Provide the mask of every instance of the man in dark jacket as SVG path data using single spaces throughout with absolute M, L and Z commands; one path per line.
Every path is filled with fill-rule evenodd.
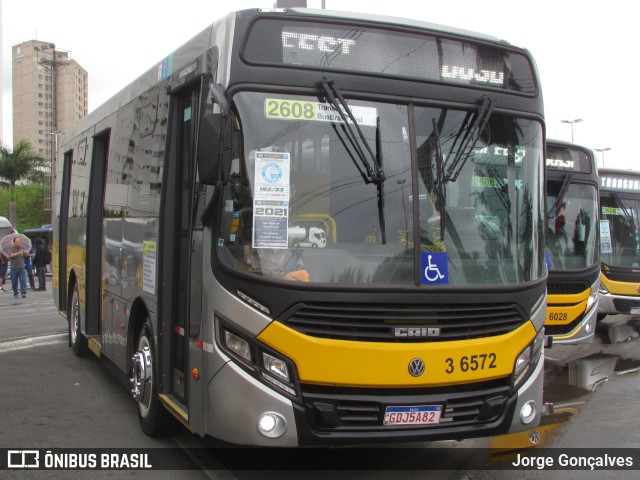
M 34 263 L 36 268 L 36 273 L 38 280 L 38 287 L 35 291 L 42 291 L 46 290 L 46 269 L 45 256 L 46 246 L 44 240 L 41 238 L 36 238 L 34 242 L 36 246 L 35 251 Z

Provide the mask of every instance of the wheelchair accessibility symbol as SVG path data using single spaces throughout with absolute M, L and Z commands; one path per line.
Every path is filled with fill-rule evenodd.
M 422 284 L 444 284 L 448 283 L 448 254 L 440 252 L 421 252 Z

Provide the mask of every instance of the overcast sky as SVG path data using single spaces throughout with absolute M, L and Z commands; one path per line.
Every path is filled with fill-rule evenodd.
M 407 17 L 471 30 L 491 35 L 529 49 L 536 60 L 542 83 L 548 137 L 571 141 L 571 127 L 560 120 L 584 120 L 573 125 L 575 142 L 594 149 L 611 148 L 604 155 L 605 164 L 610 167 L 640 170 L 640 157 L 635 146 L 640 102 L 638 16 L 634 2 L 626 0 L 528 0 L 463 0 L 417 1 L 325 0 L 326 8 Z M 273 6 L 276 0 L 181 0 L 111 0 L 107 2 L 80 0 L 0 0 L 2 4 L 2 113 L 5 143 L 12 145 L 11 94 L 11 49 L 13 45 L 32 39 L 55 43 L 57 48 L 65 50 L 89 72 L 89 112 L 94 109 L 176 48 L 232 9 Z M 319 7 L 322 0 L 308 0 L 309 7 Z M 602 164 L 602 154 L 597 151 L 598 164 Z

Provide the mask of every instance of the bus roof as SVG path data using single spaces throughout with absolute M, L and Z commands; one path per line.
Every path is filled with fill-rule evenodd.
M 173 71 L 178 69 L 204 52 L 211 44 L 211 25 L 197 35 L 154 65 L 136 79 L 115 94 L 108 100 L 79 121 L 74 127 L 63 133 L 61 140 L 61 146 L 96 123 L 96 121 L 106 117 L 128 103 L 160 81 L 160 70 L 169 60 L 173 65 Z
M 351 12 L 298 8 L 289 9 L 249 9 L 231 12 L 210 25 L 177 49 L 162 59 L 82 119 L 77 124 L 62 135 L 60 145 L 64 146 L 69 141 L 92 126 L 98 121 L 110 115 L 162 80 L 161 73 L 165 65 L 170 61 L 172 70 L 169 74 L 175 72 L 205 52 L 212 45 L 214 34 L 214 26 L 233 22 L 236 16 L 245 13 L 269 12 L 278 13 L 292 12 L 298 15 L 305 15 L 330 19 L 352 20 L 365 21 L 383 24 L 419 28 L 452 35 L 461 35 L 473 39 L 498 44 L 504 47 L 526 50 L 512 45 L 508 42 L 489 35 L 448 26 L 411 19 L 392 16 L 386 16 L 357 12 Z
M 546 144 L 548 145 L 561 147 L 572 148 L 578 148 L 592 153 L 592 149 L 589 148 L 579 144 L 573 143 L 568 141 L 552 139 L 546 139 Z
M 346 20 L 358 20 L 376 23 L 384 23 L 407 27 L 406 26 L 430 30 L 436 32 L 463 36 L 494 43 L 500 43 L 506 46 L 515 47 L 506 41 L 493 36 L 477 32 L 439 24 L 401 17 L 372 14 L 360 12 L 337 11 L 299 8 L 291 8 L 290 10 L 302 15 L 306 14 L 316 16 L 321 16 Z
M 612 174 L 636 176 L 640 176 L 640 171 L 638 170 L 626 169 L 628 170 L 622 169 L 611 168 L 605 167 L 601 167 L 597 169 L 600 174 Z

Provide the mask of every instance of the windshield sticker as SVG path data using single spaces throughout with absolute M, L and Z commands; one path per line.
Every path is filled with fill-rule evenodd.
M 485 177 L 473 176 L 473 187 L 486 188 L 497 188 L 498 186 L 497 179 L 490 177 Z
M 497 188 L 508 185 L 508 179 L 499 179 L 492 177 L 486 177 L 474 176 L 472 180 L 474 188 Z M 515 179 L 514 186 L 518 189 L 522 188 L 522 179 Z
M 625 212 L 624 209 L 620 208 L 612 207 L 602 207 L 602 215 L 610 215 L 621 216 L 625 216 Z
M 601 253 L 612 253 L 612 247 L 610 229 L 610 225 L 608 220 L 600 220 L 600 233 Z
M 328 122 L 343 123 L 340 113 L 331 105 L 327 103 L 282 99 L 267 98 L 265 101 L 265 115 L 267 119 Z M 354 106 L 349 107 L 358 125 L 376 127 L 377 125 L 377 109 L 372 107 Z
M 144 291 L 155 295 L 156 279 L 156 242 L 147 241 L 143 241 L 143 251 L 142 274 L 142 287 Z
M 448 254 L 445 252 L 421 252 L 421 280 L 422 284 L 445 284 L 449 283 L 448 276 Z
M 258 151 L 255 155 L 255 186 L 253 206 L 253 248 L 263 248 L 284 249 L 288 248 L 288 227 L 290 184 L 290 154 L 286 152 L 276 152 Z

